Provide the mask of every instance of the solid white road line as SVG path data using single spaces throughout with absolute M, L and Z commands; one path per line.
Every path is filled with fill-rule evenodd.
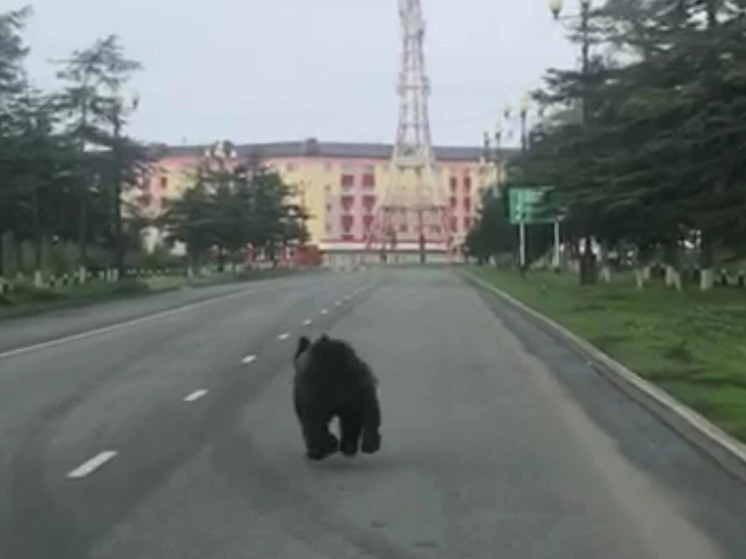
M 283 341 L 289 339 L 290 335 L 289 333 L 283 333 L 278 336 L 278 340 Z
M 86 477 L 118 455 L 117 451 L 104 451 L 81 465 L 67 474 L 68 479 L 78 479 Z
M 77 341 L 103 334 L 138 325 L 162 318 L 186 312 L 212 304 L 268 289 L 274 289 L 280 286 L 269 286 L 262 289 L 251 289 L 216 297 L 134 319 L 64 337 L 3 352 L 0 352 L 0 359 L 12 357 Z
M 208 392 L 209 391 L 205 389 L 201 389 L 193 392 L 184 398 L 185 403 L 186 402 L 194 402 L 204 397 Z
M 244 358 L 243 358 L 241 362 L 243 365 L 247 365 L 252 363 L 256 360 L 256 356 L 254 355 L 249 355 Z
M 306 326 L 310 326 L 312 324 L 312 320 L 310 319 L 308 319 L 304 321 L 303 325 Z

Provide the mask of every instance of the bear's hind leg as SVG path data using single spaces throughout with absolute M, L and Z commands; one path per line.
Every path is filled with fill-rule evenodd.
M 358 411 L 351 410 L 340 415 L 341 441 L 341 452 L 348 457 L 352 457 L 356 455 L 358 451 L 360 437 L 362 429 L 362 424 Z
M 307 458 L 314 460 L 321 460 L 339 451 L 339 442 L 336 436 L 329 431 L 327 421 L 321 421 L 316 420 L 305 422 L 303 430 L 307 448 Z

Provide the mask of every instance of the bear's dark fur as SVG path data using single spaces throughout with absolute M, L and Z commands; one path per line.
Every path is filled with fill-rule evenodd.
M 359 449 L 364 453 L 371 454 L 379 451 L 381 444 L 380 426 L 381 418 L 377 390 L 377 380 L 368 365 L 360 358 L 349 344 L 324 335 L 313 343 L 307 337 L 301 337 L 294 358 L 295 373 L 294 384 L 294 405 L 296 414 L 300 423 L 308 457 L 313 460 L 321 460 L 341 450 L 345 456 L 354 457 Z M 329 431 L 329 424 L 334 417 L 339 417 L 341 441 Z

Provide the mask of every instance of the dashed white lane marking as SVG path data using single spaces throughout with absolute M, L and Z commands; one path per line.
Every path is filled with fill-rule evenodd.
M 290 336 L 290 334 L 288 333 L 283 333 L 278 336 L 278 340 L 279 340 L 283 341 L 288 339 Z
M 252 363 L 256 360 L 256 356 L 254 355 L 249 355 L 245 357 L 244 357 L 241 362 L 243 365 L 247 365 Z
M 166 317 L 189 311 L 215 303 L 232 299 L 261 291 L 279 288 L 281 286 L 268 286 L 263 288 L 248 289 L 200 301 L 126 321 L 99 328 L 94 329 L 44 342 L 14 349 L 0 353 L 0 359 L 9 358 L 39 350 L 46 349 L 116 331 Z
M 323 309 L 321 312 L 322 315 L 326 315 L 328 314 L 328 310 L 327 309 Z
M 312 320 L 310 319 L 306 319 L 303 323 L 304 326 L 310 326 L 312 324 Z
M 185 397 L 184 400 L 186 402 L 194 402 L 204 397 L 209 391 L 205 389 L 201 389 L 193 392 Z
M 109 450 L 102 452 L 84 463 L 77 468 L 68 473 L 67 476 L 70 479 L 78 479 L 83 478 L 89 475 L 117 456 L 118 452 Z

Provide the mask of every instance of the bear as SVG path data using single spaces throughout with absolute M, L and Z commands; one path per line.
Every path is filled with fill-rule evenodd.
M 293 397 L 295 411 L 306 447 L 306 457 L 315 461 L 322 460 L 340 451 L 347 457 L 352 458 L 360 451 L 366 454 L 373 454 L 379 451 L 381 446 L 381 415 L 378 397 L 378 380 L 370 368 L 357 354 L 350 344 L 324 334 L 314 342 L 304 336 L 300 337 L 293 361 L 295 372 L 293 386 Z M 334 416 L 339 419 L 341 440 L 329 431 L 329 425 Z

